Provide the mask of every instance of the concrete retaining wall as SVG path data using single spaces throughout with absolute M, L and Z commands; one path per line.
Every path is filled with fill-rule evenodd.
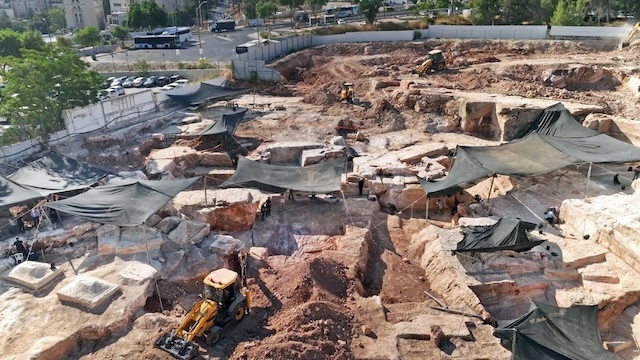
M 211 79 L 219 76 L 223 74 L 223 70 L 213 69 L 199 69 L 195 70 L 178 70 L 156 71 L 149 71 L 147 76 L 155 75 L 156 76 L 168 76 L 179 75 L 183 77 L 192 81 L 200 81 L 203 79 Z M 100 74 L 105 77 L 109 77 L 134 76 L 144 76 L 139 72 L 130 71 L 126 72 L 101 72 Z
M 422 33 L 421 39 L 430 38 L 447 38 L 470 39 L 516 39 L 541 40 L 547 38 L 547 26 L 526 26 L 510 25 L 488 26 L 474 26 L 452 25 L 431 25 L 428 29 L 419 31 Z
M 265 81 L 270 81 L 277 82 L 281 81 L 282 77 L 280 73 L 273 69 L 265 67 L 265 61 L 237 61 L 232 61 L 233 77 L 236 79 L 247 80 L 251 80 L 254 72 L 257 74 L 258 79 Z
M 239 54 L 234 61 L 262 61 L 269 62 L 287 55 L 298 50 L 308 48 L 314 45 L 313 42 L 313 36 L 308 34 L 304 34 L 283 38 L 279 38 L 276 40 L 262 46 L 251 47 L 247 53 Z
M 550 37 L 577 38 L 618 38 L 622 39 L 627 36 L 631 29 L 631 27 L 606 27 L 584 26 L 552 26 L 549 35 Z
M 368 42 L 377 41 L 375 42 L 398 41 L 409 41 L 413 40 L 414 32 L 413 30 L 409 30 L 405 31 L 381 31 L 355 32 L 342 34 L 319 36 L 313 36 L 313 46 L 316 46 L 335 43 L 347 43 Z

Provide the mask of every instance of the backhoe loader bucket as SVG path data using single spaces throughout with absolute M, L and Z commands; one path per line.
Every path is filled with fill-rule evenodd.
M 170 354 L 174 357 L 181 360 L 190 360 L 198 355 L 198 346 L 183 339 L 179 337 L 177 337 L 172 333 L 165 333 L 160 337 L 156 343 L 156 347 Z

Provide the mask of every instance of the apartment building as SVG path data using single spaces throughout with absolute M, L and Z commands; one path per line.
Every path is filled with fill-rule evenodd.
M 103 5 L 101 0 L 63 0 L 67 24 L 68 28 L 77 29 L 89 26 L 94 26 L 100 29 L 105 29 L 105 17 Z

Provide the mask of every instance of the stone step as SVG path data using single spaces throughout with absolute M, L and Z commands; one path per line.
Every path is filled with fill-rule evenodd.
M 562 253 L 563 263 L 559 266 L 562 268 L 566 268 L 577 269 L 591 264 L 602 263 L 606 261 L 606 257 L 605 256 L 608 251 L 603 247 L 594 243 L 582 240 L 576 240 L 567 244 L 562 250 L 563 254 Z
M 538 290 L 545 290 L 549 285 L 549 279 L 544 275 L 537 273 L 523 273 L 525 274 L 512 275 L 512 277 L 515 282 L 515 284 L 520 292 L 526 292 Z
M 581 277 L 580 273 L 575 269 L 559 269 L 545 268 L 544 273 L 547 278 L 552 281 L 575 281 L 580 279 Z
M 626 339 L 619 339 L 611 341 L 606 341 L 604 342 L 604 346 L 607 350 L 611 352 L 616 353 L 629 349 L 635 346 L 634 342 L 632 340 Z
M 613 284 L 617 284 L 621 282 L 618 274 L 616 270 L 606 262 L 600 263 L 590 264 L 578 270 L 583 280 Z

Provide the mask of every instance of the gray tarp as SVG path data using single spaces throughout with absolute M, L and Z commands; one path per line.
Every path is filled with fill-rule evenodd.
M 515 219 L 508 219 L 502 218 L 496 224 L 489 226 L 480 226 L 472 227 L 466 231 L 464 238 L 457 245 L 455 252 L 491 252 L 504 250 L 523 251 L 529 250 L 535 246 L 541 244 L 545 240 L 531 240 L 526 233 L 536 228 L 536 224 L 531 223 Z
M 501 339 L 501 344 L 506 348 L 512 351 L 512 360 L 613 360 L 618 358 L 603 348 L 598 326 L 598 306 L 576 306 L 569 308 L 561 308 L 535 301 L 529 312 L 517 319 L 501 322 L 494 331 L 494 335 Z
M 345 166 L 345 158 L 334 159 L 318 164 L 302 167 L 298 167 L 273 165 L 249 160 L 243 157 L 239 157 L 236 171 L 233 176 L 219 187 L 224 188 L 241 187 L 254 188 L 275 193 L 281 193 L 289 189 L 296 191 L 316 193 L 328 193 L 341 190 L 340 179 L 341 181 L 341 174 Z
M 494 174 L 522 176 L 531 176 L 545 174 L 565 167 L 569 165 L 585 162 L 602 163 L 622 163 L 640 160 L 640 148 L 582 126 L 560 103 L 544 110 L 527 131 L 524 138 L 503 145 L 483 147 L 457 146 L 455 162 L 450 171 L 444 179 L 432 182 L 425 179 L 419 179 L 424 190 L 431 196 L 440 196 L 454 193 Z
M 38 159 L 19 169 L 12 174 L 8 176 L 9 179 L 25 187 L 31 188 L 44 196 L 55 193 L 84 189 L 89 187 L 94 184 L 102 178 L 108 175 L 108 172 L 77 161 L 73 159 L 54 152 L 48 152 Z
M 145 223 L 148 218 L 160 209 L 176 195 L 195 182 L 199 178 L 191 178 L 182 180 L 166 180 L 162 181 L 142 180 L 119 181 L 117 185 L 106 185 L 93 188 L 88 191 L 73 197 L 58 201 L 46 203 L 45 205 L 54 209 L 73 215 L 79 216 L 95 222 L 106 224 L 112 224 L 120 226 L 137 226 Z
M 241 122 L 249 108 L 240 107 L 235 110 L 230 110 L 222 115 L 220 119 L 214 124 L 208 127 L 201 131 L 199 135 L 203 136 L 206 135 L 210 135 L 227 134 L 232 136 Z
M 43 197 L 42 195 L 34 190 L 18 184 L 4 177 L 0 176 L 0 209 L 4 209 L 16 205 L 25 203 L 29 201 L 38 199 Z
M 186 106 L 197 106 L 207 101 L 213 101 L 230 100 L 243 93 L 246 89 L 238 89 L 219 86 L 215 82 L 203 82 L 185 86 L 168 91 L 167 94 L 170 98 Z

